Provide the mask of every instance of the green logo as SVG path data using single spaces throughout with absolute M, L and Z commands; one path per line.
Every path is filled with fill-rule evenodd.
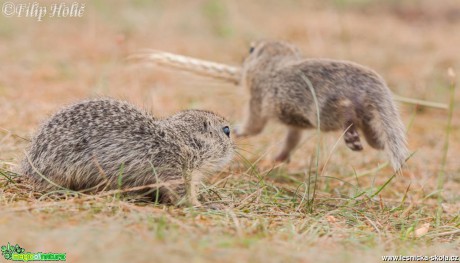
M 21 248 L 17 243 L 14 247 L 8 243 L 6 246 L 1 246 L 1 251 L 3 256 L 6 260 L 19 261 L 27 262 L 28 261 L 66 261 L 66 253 L 44 253 L 40 252 L 36 253 L 26 252 L 24 248 Z

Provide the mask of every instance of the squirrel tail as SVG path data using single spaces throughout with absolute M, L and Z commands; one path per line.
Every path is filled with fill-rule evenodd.
M 399 171 L 404 165 L 409 154 L 407 146 L 404 123 L 403 124 L 399 115 L 398 110 L 390 94 L 385 100 L 384 98 L 377 104 L 377 114 L 374 114 L 374 118 L 377 117 L 373 125 L 378 137 L 383 144 L 383 147 L 389 157 L 392 166 L 395 171 Z

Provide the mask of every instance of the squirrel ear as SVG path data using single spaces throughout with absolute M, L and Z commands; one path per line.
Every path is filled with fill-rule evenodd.
M 251 42 L 250 45 L 249 52 L 250 54 L 253 53 L 254 49 L 255 49 L 256 43 L 255 42 Z

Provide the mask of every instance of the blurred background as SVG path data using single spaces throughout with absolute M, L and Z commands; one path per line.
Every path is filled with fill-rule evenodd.
M 84 5 L 81 17 L 44 17 L 40 22 L 36 17 L 0 16 L 0 159 L 16 163 L 28 142 L 20 137 L 29 138 L 40 122 L 64 105 L 89 97 L 108 96 L 127 100 L 149 109 L 157 116 L 167 116 L 181 109 L 198 108 L 213 110 L 227 117 L 235 124 L 241 118 L 244 93 L 238 86 L 155 67 L 136 66 L 126 60 L 128 55 L 144 48 L 151 48 L 239 66 L 247 54 L 250 42 L 260 39 L 282 39 L 297 45 L 307 57 L 323 57 L 353 61 L 373 68 L 383 76 L 396 94 L 409 97 L 446 103 L 449 99 L 449 79 L 446 72 L 449 67 L 458 72 L 460 53 L 460 3 L 456 0 L 433 1 L 427 0 L 382 1 L 370 0 L 282 1 L 222 1 L 218 0 L 166 1 L 157 0 L 113 1 L 42 1 L 34 2 L 49 9 L 51 4 Z M 443 142 L 447 111 L 399 104 L 405 124 L 409 127 L 408 136 L 411 149 L 417 152 L 411 163 L 412 171 L 420 176 L 429 176 L 431 170 L 438 166 Z M 335 161 L 350 170 L 351 165 L 360 168 L 373 167 L 386 159 L 383 154 L 369 149 L 362 155 L 349 152 L 341 144 Z M 253 158 L 265 153 L 271 156 L 278 146 L 271 138 L 282 137 L 283 129 L 271 124 L 261 136 L 243 142 Z M 460 172 L 460 162 L 453 155 L 460 147 L 458 109 L 454 115 L 453 135 L 448 168 L 453 172 Z M 315 143 L 305 138 L 303 149 L 296 152 L 292 167 L 305 167 Z M 325 137 L 325 144 L 329 149 L 340 134 Z M 16 5 L 30 3 L 26 1 L 14 1 Z

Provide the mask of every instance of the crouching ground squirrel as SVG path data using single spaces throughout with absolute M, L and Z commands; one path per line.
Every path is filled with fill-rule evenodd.
M 223 118 L 209 111 L 195 110 L 186 110 L 164 119 L 156 119 L 148 113 L 138 109 L 128 103 L 111 99 L 96 99 L 78 103 L 63 109 L 43 124 L 33 139 L 32 144 L 21 166 L 22 174 L 29 175 L 37 190 L 53 190 L 63 188 L 80 191 L 95 192 L 104 190 L 133 188 L 147 185 L 164 183 L 163 185 L 133 192 L 137 198 L 145 198 L 175 205 L 182 200 L 196 206 L 200 205 L 197 196 L 197 187 L 203 177 L 221 168 L 231 160 L 235 146 L 230 138 L 230 130 L 228 122 Z
M 245 119 L 241 126 L 236 129 L 236 136 L 250 136 L 260 133 L 269 119 L 274 119 L 288 126 L 288 130 L 283 148 L 276 157 L 276 161 L 288 161 L 291 152 L 300 141 L 302 130 L 320 126 L 321 131 L 343 130 L 345 143 L 352 151 L 359 151 L 363 149 L 357 129 L 361 131 L 369 145 L 373 148 L 386 151 L 395 170 L 399 170 L 403 165 L 408 154 L 405 136 L 405 130 L 393 100 L 392 95 L 384 80 L 375 72 L 365 67 L 351 62 L 323 59 L 305 59 L 296 47 L 287 43 L 278 41 L 262 41 L 251 47 L 249 56 L 244 60 L 241 83 L 249 90 L 250 98 L 246 111 Z M 320 120 L 318 125 L 315 101 L 306 79 L 310 81 L 316 95 L 319 110 Z

